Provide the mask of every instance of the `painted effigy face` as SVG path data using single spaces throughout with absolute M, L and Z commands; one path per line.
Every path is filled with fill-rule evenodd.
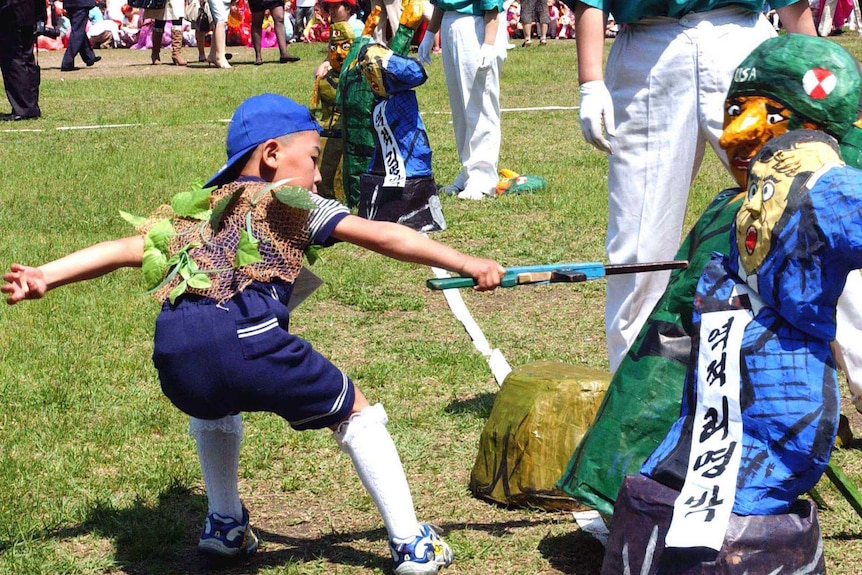
M 384 82 L 384 75 L 387 65 L 392 53 L 389 49 L 384 46 L 376 44 L 369 44 L 361 54 L 358 64 L 362 73 L 375 95 L 385 98 L 389 97 Z
M 335 72 L 340 73 L 344 61 L 353 43 L 354 38 L 352 31 L 346 22 L 340 22 L 331 24 L 330 31 L 328 62 Z
M 795 188 L 803 185 L 805 181 L 795 177 L 806 172 L 812 173 L 822 169 L 824 165 L 841 163 L 840 157 L 836 151 L 821 143 L 807 142 L 798 144 L 788 150 L 780 150 L 771 156 L 752 165 L 748 177 L 746 196 L 736 216 L 736 242 L 742 267 L 749 276 L 756 273 L 772 248 L 775 227 L 784 214 L 788 204 L 788 198 Z
M 791 110 L 776 100 L 763 96 L 739 96 L 728 98 L 725 104 L 724 129 L 718 143 L 727 154 L 730 170 L 738 185 L 744 190 L 749 163 L 756 153 L 768 140 L 785 133 L 788 129 L 788 122 L 792 114 Z

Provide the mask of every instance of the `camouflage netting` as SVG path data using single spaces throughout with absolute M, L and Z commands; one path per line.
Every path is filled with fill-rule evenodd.
M 206 289 L 187 288 L 187 292 L 207 297 L 220 302 L 226 301 L 254 281 L 268 282 L 276 278 L 292 283 L 302 266 L 303 254 L 308 241 L 308 210 L 291 207 L 273 198 L 269 192 L 262 191 L 269 183 L 241 183 L 233 182 L 213 192 L 210 199 L 210 208 L 214 207 L 224 198 L 236 195 L 223 213 L 218 231 L 214 234 L 209 221 L 174 216 L 170 206 L 161 206 L 138 230 L 144 235 L 157 223 L 171 217 L 175 233 L 170 239 L 169 251 L 172 255 L 182 250 L 190 243 L 199 245 L 188 251 L 200 271 L 220 270 L 217 273 L 207 273 L 212 285 Z M 241 231 L 247 228 L 247 215 L 250 211 L 253 234 L 260 242 L 258 247 L 263 261 L 235 269 L 234 265 Z M 167 300 L 171 291 L 183 280 L 178 274 L 151 294 L 160 302 Z
M 581 366 L 573 366 L 558 362 L 538 362 L 515 368 L 502 385 L 480 439 L 478 455 L 471 475 L 470 490 L 477 497 L 505 505 L 538 507 L 550 510 L 579 508 L 579 504 L 555 486 L 565 467 L 570 455 L 593 419 L 609 382 L 609 374 Z

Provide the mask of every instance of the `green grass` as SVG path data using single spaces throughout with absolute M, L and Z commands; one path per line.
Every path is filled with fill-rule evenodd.
M 187 419 L 162 396 L 149 357 L 157 304 L 144 296 L 138 272 L 130 270 L 53 292 L 45 299 L 0 311 L 0 574 L 197 573 L 209 569 L 193 551 L 206 506 L 193 441 L 187 436 Z M 326 54 L 323 45 L 295 45 L 300 64 L 253 66 L 251 50 L 234 48 L 234 70 L 148 66 L 147 52 L 101 51 L 104 59 L 94 68 L 59 74 L 60 53 L 41 54 L 43 119 L 0 127 L 0 268 L 15 262 L 36 264 L 104 239 L 132 233 L 117 211 L 146 214 L 179 189 L 214 172 L 224 160 L 225 119 L 246 96 L 271 90 L 308 102 L 314 69 Z M 438 294 L 423 288 L 431 270 L 392 261 L 345 244 L 328 249 L 314 271 L 327 281 L 292 317 L 292 327 L 352 376 L 371 401 L 382 401 L 390 416 L 389 428 L 401 452 L 420 518 L 442 525 L 457 555 L 451 574 L 598 573 L 602 547 L 578 530 L 568 514 L 496 508 L 471 497 L 467 488 L 478 439 L 497 389 L 486 363 Z M 381 522 L 349 464 L 326 431 L 295 433 L 275 415 L 248 414 L 240 475 L 241 492 L 265 544 L 254 560 L 227 570 L 231 573 L 382 573 L 390 566 Z M 547 178 L 547 191 L 478 203 L 442 198 L 448 229 L 434 237 L 459 249 L 515 265 L 541 262 L 602 260 L 606 219 L 605 158 L 581 139 L 576 110 L 504 113 L 501 166 Z M 513 367 L 542 359 L 606 368 L 603 322 L 604 284 L 597 282 L 461 294 L 492 346 L 501 349 Z M 578 105 L 574 41 L 510 51 L 501 83 L 503 108 Z M 434 153 L 434 173 L 440 183 L 449 183 L 458 171 L 440 59 L 436 58 L 418 95 Z M 830 573 L 853 574 L 862 556 L 862 522 L 825 482 L 821 491 L 832 506 L 819 514 Z M 716 192 L 733 182 L 710 152 L 691 191 L 688 221 L 692 221 Z M 844 471 L 862 484 L 862 459 L 855 449 L 839 453 Z M 138 124 L 114 129 L 60 130 L 100 124 Z M 848 37 L 842 44 L 858 52 L 857 41 Z

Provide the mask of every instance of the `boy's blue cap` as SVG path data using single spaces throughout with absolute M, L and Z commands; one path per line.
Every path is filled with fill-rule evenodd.
M 297 132 L 308 131 L 320 132 L 320 127 L 307 108 L 286 97 L 270 93 L 265 93 L 248 98 L 236 109 L 230 121 L 226 139 L 227 162 L 210 178 L 204 187 L 219 186 L 234 180 L 241 165 L 236 165 L 250 152 L 263 142 Z

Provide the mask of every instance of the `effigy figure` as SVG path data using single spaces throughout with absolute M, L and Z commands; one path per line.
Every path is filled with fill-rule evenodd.
M 667 288 L 616 373 L 595 420 L 573 455 L 559 485 L 566 493 L 609 516 L 625 476 L 638 473 L 642 463 L 658 446 L 679 414 L 679 403 L 692 355 L 693 320 L 692 313 L 696 285 L 713 252 L 729 253 L 728 235 L 735 215 L 744 198 L 745 176 L 750 159 L 765 142 L 792 129 L 803 128 L 822 131 L 838 139 L 842 158 L 850 165 L 860 167 L 861 131 L 858 126 L 861 79 L 857 61 L 843 48 L 825 39 L 789 33 L 764 42 L 749 55 L 737 69 L 725 103 L 724 131 L 719 144 L 726 151 L 730 170 L 740 187 L 721 191 L 703 213 L 683 243 L 675 258 L 689 261 L 688 269 L 673 271 Z M 844 303 L 849 293 L 859 289 L 860 274 L 855 272 L 849 276 L 838 314 L 839 341 L 852 343 L 858 332 L 858 313 Z M 858 353 L 844 345 L 835 359 L 847 364 L 851 390 L 858 389 Z
M 342 136 L 342 118 L 337 102 L 337 93 L 340 73 L 345 59 L 355 39 L 352 28 L 348 22 L 334 22 L 330 25 L 329 48 L 327 59 L 330 66 L 326 74 L 316 79 L 311 99 L 311 109 L 318 111 L 317 118 L 321 126 L 321 152 L 318 163 L 322 181 L 317 186 L 318 193 L 324 197 L 344 202 L 345 196 L 341 175 L 344 144 Z
M 607 556 L 627 563 L 641 574 L 638 563 L 659 564 L 666 550 L 699 550 L 698 566 L 690 572 L 713 572 L 704 567 L 721 552 L 732 513 L 738 516 L 786 516 L 799 496 L 814 487 L 826 468 L 837 431 L 839 411 L 838 377 L 830 343 L 835 337 L 837 303 L 848 274 L 862 266 L 862 171 L 843 164 L 836 141 L 824 132 L 798 129 L 766 142 L 749 165 L 746 195 L 733 223 L 729 255 L 714 254 L 698 281 L 693 312 L 693 352 L 685 383 L 681 413 L 664 440 L 643 465 L 641 474 L 680 493 L 674 501 L 671 521 L 653 521 L 658 534 L 650 550 L 627 539 L 625 522 L 616 523 L 617 509 L 626 514 L 636 496 L 641 513 L 647 508 L 639 494 L 618 498 L 613 530 L 624 533 L 608 547 Z M 787 566 L 787 557 L 777 553 L 767 565 L 753 553 L 751 559 L 741 556 L 732 572 L 770 572 Z M 786 545 L 765 535 L 759 545 L 766 551 Z
M 372 125 L 371 112 L 375 102 L 375 96 L 357 64 L 358 54 L 362 47 L 370 42 L 373 31 L 380 17 L 380 10 L 376 6 L 367 19 L 362 36 L 354 41 L 342 65 L 337 101 L 342 117 L 342 133 L 344 144 L 342 175 L 347 205 L 351 208 L 358 206 L 361 193 L 361 176 L 367 172 L 376 146 L 375 130 Z M 422 0 L 403 0 L 399 26 L 389 43 L 389 48 L 398 55 L 406 55 L 409 49 L 411 40 L 423 17 Z
M 376 102 L 372 111 L 372 122 L 376 138 L 376 148 L 367 174 L 361 175 L 361 191 L 358 216 L 371 219 L 397 222 L 422 232 L 440 231 L 446 227 L 431 167 L 431 150 L 426 130 L 420 117 L 417 99 L 414 89 L 428 80 L 424 68 L 418 61 L 395 53 L 381 44 L 369 43 L 362 47 L 358 55 L 358 65 L 376 98 Z

